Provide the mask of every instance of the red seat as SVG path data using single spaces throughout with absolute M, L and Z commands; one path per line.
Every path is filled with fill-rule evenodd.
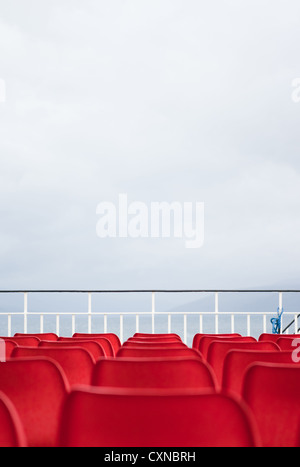
M 206 336 L 217 337 L 242 337 L 241 334 L 236 333 L 226 334 L 212 334 L 202 333 L 198 333 L 194 335 L 193 340 L 192 347 L 197 349 L 198 351 L 199 349 L 199 344 L 202 338 L 202 337 Z
M 199 345 L 198 349 L 204 358 L 207 359 L 207 354 L 210 343 L 214 341 L 231 341 L 252 342 L 256 342 L 256 339 L 250 336 L 251 337 L 245 336 L 237 336 L 227 335 L 229 336 L 221 335 L 206 335 L 201 337 L 199 341 Z
M 66 342 L 58 341 L 55 342 L 51 341 L 41 341 L 39 345 L 39 347 L 63 347 L 61 348 L 70 347 L 77 347 L 83 348 L 89 351 L 93 356 L 95 360 L 96 360 L 101 357 L 105 357 L 105 353 L 104 350 L 101 345 L 97 342 L 84 339 L 83 340 L 77 339 L 79 340 Z
M 277 342 L 278 338 L 283 338 L 288 337 L 286 338 L 295 337 L 299 336 L 299 334 L 281 334 L 267 333 L 263 333 L 259 336 L 258 341 L 270 341 Z
M 276 343 L 270 342 L 261 342 L 253 341 L 255 342 L 227 341 L 214 341 L 210 343 L 207 354 L 207 361 L 211 366 L 216 374 L 217 380 L 219 385 L 222 386 L 222 381 L 223 367 L 224 359 L 228 351 L 236 349 L 239 350 L 266 350 L 279 352 L 281 350 Z
M 246 372 L 244 377 L 242 395 L 244 399 L 254 415 L 260 432 L 263 446 L 268 447 L 297 447 L 299 442 L 298 437 L 300 414 L 299 393 L 300 395 L 300 365 L 262 363 L 251 365 Z
M 178 357 L 187 357 L 202 358 L 200 353 L 196 349 L 180 347 L 173 348 L 157 347 L 150 348 L 148 347 L 134 347 L 136 348 L 124 347 L 123 346 L 117 351 L 116 357 L 137 358 L 155 358 Z
M 245 372 L 250 364 L 263 362 L 276 363 L 283 363 L 292 364 L 292 354 L 290 351 L 282 352 L 267 351 L 245 350 L 230 350 L 225 357 L 223 365 L 223 371 L 222 386 L 224 390 L 226 389 L 241 395 L 243 379 Z
M 100 344 L 104 351 L 106 356 L 110 357 L 115 355 L 113 347 L 111 343 L 107 338 L 103 337 L 93 336 L 95 337 L 59 337 L 58 341 L 67 343 L 76 341 L 81 340 L 88 340 L 97 342 Z
M 38 337 L 34 336 L 15 336 L 13 337 L 0 337 L 1 339 L 6 340 L 12 341 L 18 345 L 23 346 L 38 346 L 40 340 Z
M 27 443 L 22 423 L 18 414 L 13 404 L 9 398 L 5 394 L 1 392 L 0 395 L 0 447 L 27 447 Z
M 283 337 L 279 337 L 276 342 L 279 346 L 281 350 L 288 350 L 292 351 L 296 348 L 300 346 L 300 336 L 299 334 L 294 337 L 291 336 L 291 334 L 288 338 L 287 336 Z
M 157 338 L 165 338 L 163 337 L 171 338 L 169 337 L 175 338 L 181 341 L 182 340 L 180 336 L 178 334 L 174 333 L 140 333 L 138 332 L 133 335 L 134 338 L 138 337 L 139 338 L 144 338 L 148 339 Z
M 147 340 L 143 342 L 131 340 L 132 341 L 126 341 L 123 343 L 123 347 L 132 347 L 130 348 L 139 347 L 148 347 L 155 348 L 153 347 L 170 348 L 177 348 L 181 347 L 183 348 L 187 348 L 187 345 L 182 342 L 176 341 L 178 342 L 161 342 L 151 341 Z
M 14 337 L 36 337 L 40 339 L 41 340 L 51 340 L 55 341 L 58 339 L 58 335 L 54 333 L 16 333 L 15 332 Z
M 92 384 L 96 386 L 140 388 L 209 388 L 216 389 L 215 377 L 209 366 L 199 359 L 191 359 L 183 358 L 153 359 L 129 359 L 123 358 L 105 359 L 101 359 L 96 363 L 93 374 Z
M 113 347 L 115 353 L 116 355 L 117 350 L 121 347 L 121 343 L 119 338 L 116 334 L 112 333 L 75 333 L 74 332 L 73 337 L 91 337 L 89 338 L 98 337 L 104 337 L 108 339 L 111 343 Z
M 61 410 L 67 394 L 69 390 L 69 386 L 66 378 L 59 366 L 54 361 L 43 357 L 39 358 L 32 358 L 12 359 L 0 365 L 0 390 L 11 400 L 17 411 L 22 422 L 29 447 L 50 447 L 55 446 L 57 439 L 57 434 L 59 426 Z
M 12 353 L 12 358 L 33 357 L 48 357 L 55 360 L 62 368 L 67 378 L 70 385 L 71 386 L 75 384 L 91 384 L 92 375 L 95 362 L 94 358 L 91 353 L 85 349 L 78 347 L 77 349 L 75 346 L 69 347 L 50 347 L 43 346 L 39 347 L 35 347 L 31 348 L 27 347 L 17 347 Z
M 228 396 L 214 391 L 188 390 L 144 390 L 101 388 L 82 388 L 73 390 L 68 398 L 64 408 L 62 419 L 59 446 L 67 447 L 179 447 L 258 446 L 260 442 L 250 413 L 245 405 Z
M 9 340 L 5 340 L 0 338 L 0 361 L 4 362 L 10 357 L 13 350 L 18 345 L 14 342 Z
M 166 343 L 175 342 L 177 343 L 182 341 L 176 337 L 170 336 L 160 337 L 156 337 L 156 336 L 151 338 L 141 337 L 131 337 L 127 339 L 127 342 L 132 342 L 130 341 L 144 343 L 150 342 L 155 343 Z

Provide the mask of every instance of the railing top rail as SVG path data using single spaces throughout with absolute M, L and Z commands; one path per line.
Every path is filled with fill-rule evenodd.
M 21 289 L 17 290 L 0 290 L 0 293 L 300 293 L 300 289 L 112 289 L 110 290 L 106 289 L 100 290 L 102 289 L 67 289 L 63 290 L 59 289 L 53 289 L 49 290 L 43 289 L 38 290 L 36 289 Z

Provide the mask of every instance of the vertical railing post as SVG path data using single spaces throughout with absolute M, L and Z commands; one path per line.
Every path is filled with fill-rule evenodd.
M 219 329 L 218 326 L 218 321 L 219 305 L 219 296 L 218 292 L 215 292 L 215 334 L 218 334 Z
M 28 306 L 28 293 L 26 292 L 24 292 L 24 333 L 27 333 L 27 322 Z
M 88 333 L 91 334 L 91 326 L 92 310 L 92 295 L 89 291 L 88 296 Z
M 151 312 L 152 318 L 152 334 L 156 333 L 155 332 L 155 292 L 152 292 L 152 314 Z
M 283 307 L 283 293 L 281 292 L 279 292 L 279 314 L 281 314 Z M 279 330 L 279 334 L 281 334 L 282 328 L 282 317 L 281 320 L 281 326 Z

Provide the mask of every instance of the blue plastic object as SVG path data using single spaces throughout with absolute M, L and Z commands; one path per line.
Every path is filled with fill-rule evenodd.
M 272 324 L 272 333 L 275 334 L 279 334 L 281 330 L 281 321 L 282 315 L 284 311 L 283 308 L 282 308 L 281 312 L 280 310 L 278 306 L 277 313 L 277 317 L 270 320 Z

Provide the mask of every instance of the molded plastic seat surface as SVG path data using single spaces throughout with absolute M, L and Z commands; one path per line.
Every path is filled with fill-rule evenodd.
M 48 341 L 42 341 L 40 342 L 39 347 L 63 347 L 61 348 L 70 347 L 77 347 L 83 348 L 89 351 L 93 356 L 95 360 L 96 360 L 101 357 L 106 357 L 105 352 L 101 345 L 97 342 L 84 339 L 83 340 L 77 339 L 79 340 L 66 342 L 58 341 L 54 342 Z
M 58 339 L 58 335 L 54 333 L 16 333 L 15 332 L 14 337 L 36 337 L 40 339 L 41 340 L 51 340 L 55 341 Z
M 285 364 L 260 363 L 251 365 L 246 372 L 244 378 L 242 395 L 244 399 L 254 415 L 260 432 L 263 446 L 270 447 L 297 447 L 299 442 L 298 436 L 299 432 L 300 408 L 299 400 L 300 388 L 300 366 L 293 364 L 289 365 Z
M 132 342 L 130 341 L 143 343 L 146 342 L 158 343 L 162 342 L 166 343 L 171 342 L 177 342 L 175 343 L 182 342 L 182 341 L 176 337 L 169 336 L 164 337 L 154 337 L 150 338 L 142 337 L 131 337 L 127 339 L 127 342 Z
M 87 340 L 94 341 L 100 344 L 104 351 L 106 356 L 111 357 L 109 356 L 114 356 L 115 354 L 113 347 L 111 343 L 107 338 L 103 337 L 75 337 L 59 337 L 58 341 L 61 342 L 67 342 L 65 343 L 81 340 Z
M 18 414 L 13 404 L 9 398 L 5 394 L 1 392 L 0 395 L 0 447 L 27 447 L 27 443 L 22 423 Z
M 216 389 L 216 384 L 215 377 L 209 366 L 199 359 L 178 358 L 160 359 L 135 359 L 115 358 L 113 359 L 101 359 L 96 363 L 93 374 L 92 384 L 96 386 L 139 388 L 202 388 L 207 388 Z
M 223 366 L 223 372 L 222 385 L 223 389 L 229 390 L 241 395 L 244 374 L 249 366 L 254 363 L 260 363 L 264 362 L 273 363 L 279 363 L 292 364 L 292 353 L 289 351 L 282 352 L 266 351 L 244 350 L 231 350 L 226 355 Z
M 213 369 L 217 378 L 219 385 L 222 386 L 223 365 L 226 354 L 231 350 L 237 349 L 238 350 L 264 350 L 269 351 L 280 352 L 278 345 L 273 342 L 254 342 L 228 341 L 230 342 L 222 341 L 214 341 L 210 343 L 207 354 L 207 361 Z
M 6 340 L 12 341 L 21 346 L 30 346 L 30 347 L 34 346 L 38 346 L 41 340 L 38 337 L 34 336 L 15 336 L 13 337 L 0 337 L 1 339 Z
M 155 358 L 178 357 L 187 357 L 202 358 L 201 354 L 195 349 L 190 348 L 178 347 L 174 348 L 162 347 L 155 347 L 151 348 L 147 347 L 137 347 L 133 348 L 127 347 L 122 347 L 117 351 L 116 357 L 136 358 Z
M 8 340 L 2 340 L 0 338 L 0 351 L 3 352 L 3 345 L 4 347 L 5 359 L 8 360 L 6 359 L 10 358 L 12 352 L 14 348 L 18 346 L 19 345 L 15 342 Z
M 111 343 L 113 347 L 115 354 L 117 351 L 121 346 L 121 343 L 119 338 L 116 334 L 112 333 L 74 333 L 72 337 L 92 337 L 90 338 L 97 337 L 104 337 L 108 339 Z
M 50 347 L 42 346 L 37 348 L 21 347 L 17 347 L 12 354 L 12 358 L 33 357 L 48 357 L 54 359 L 62 368 L 67 378 L 70 385 L 71 386 L 75 384 L 91 384 L 92 375 L 94 367 L 95 360 L 91 353 L 82 348 L 70 347 Z
M 199 341 L 199 344 L 198 349 L 203 356 L 203 358 L 207 359 L 207 354 L 210 343 L 214 341 L 223 341 L 227 342 L 231 341 L 238 342 L 236 341 L 245 342 L 257 342 L 255 338 L 246 336 L 230 336 L 232 335 L 224 336 L 219 336 L 212 335 L 210 336 L 202 336 Z
M 281 337 L 276 340 L 278 341 L 276 341 L 279 346 L 281 350 L 288 350 L 292 351 L 296 349 L 295 348 L 300 347 L 300 335 L 295 335 L 295 337 L 289 336 L 291 337 Z
M 226 334 L 212 334 L 202 333 L 198 333 L 194 335 L 193 340 L 192 347 L 197 349 L 198 351 L 199 349 L 199 345 L 201 338 L 205 336 L 216 337 L 242 337 L 241 334 L 236 333 Z
M 297 335 L 299 338 L 300 336 L 299 334 L 279 334 L 267 333 L 263 333 L 259 336 L 258 341 L 270 341 L 277 342 L 278 338 L 283 338 L 288 337 L 286 338 L 295 337 L 296 339 Z
M 140 390 L 91 388 L 72 391 L 66 402 L 63 413 L 61 428 L 60 446 L 73 447 L 196 447 L 207 446 L 212 447 L 223 446 L 256 446 L 260 444 L 250 413 L 245 405 L 226 395 L 209 391 L 185 390 Z
M 187 348 L 187 345 L 182 342 L 176 341 L 178 342 L 158 342 L 154 341 L 154 342 L 148 340 L 143 342 L 130 340 L 132 341 L 128 341 L 124 342 L 122 347 L 150 347 L 155 348 L 153 347 L 170 348 L 177 348 L 181 347 L 183 348 Z
M 141 338 L 148 338 L 146 339 L 156 338 L 169 337 L 176 338 L 181 341 L 182 341 L 181 337 L 177 334 L 175 333 L 153 333 L 155 334 L 147 333 L 140 333 L 138 332 L 133 335 L 134 338 L 138 337 Z
M 67 394 L 69 390 L 69 386 L 66 378 L 60 367 L 52 359 L 44 358 L 32 358 L 12 359 L 6 362 L 0 364 L 0 389 L 11 401 L 15 407 L 22 423 L 29 447 L 49 447 L 54 446 L 57 442 L 57 434 L 59 426 L 61 410 Z

